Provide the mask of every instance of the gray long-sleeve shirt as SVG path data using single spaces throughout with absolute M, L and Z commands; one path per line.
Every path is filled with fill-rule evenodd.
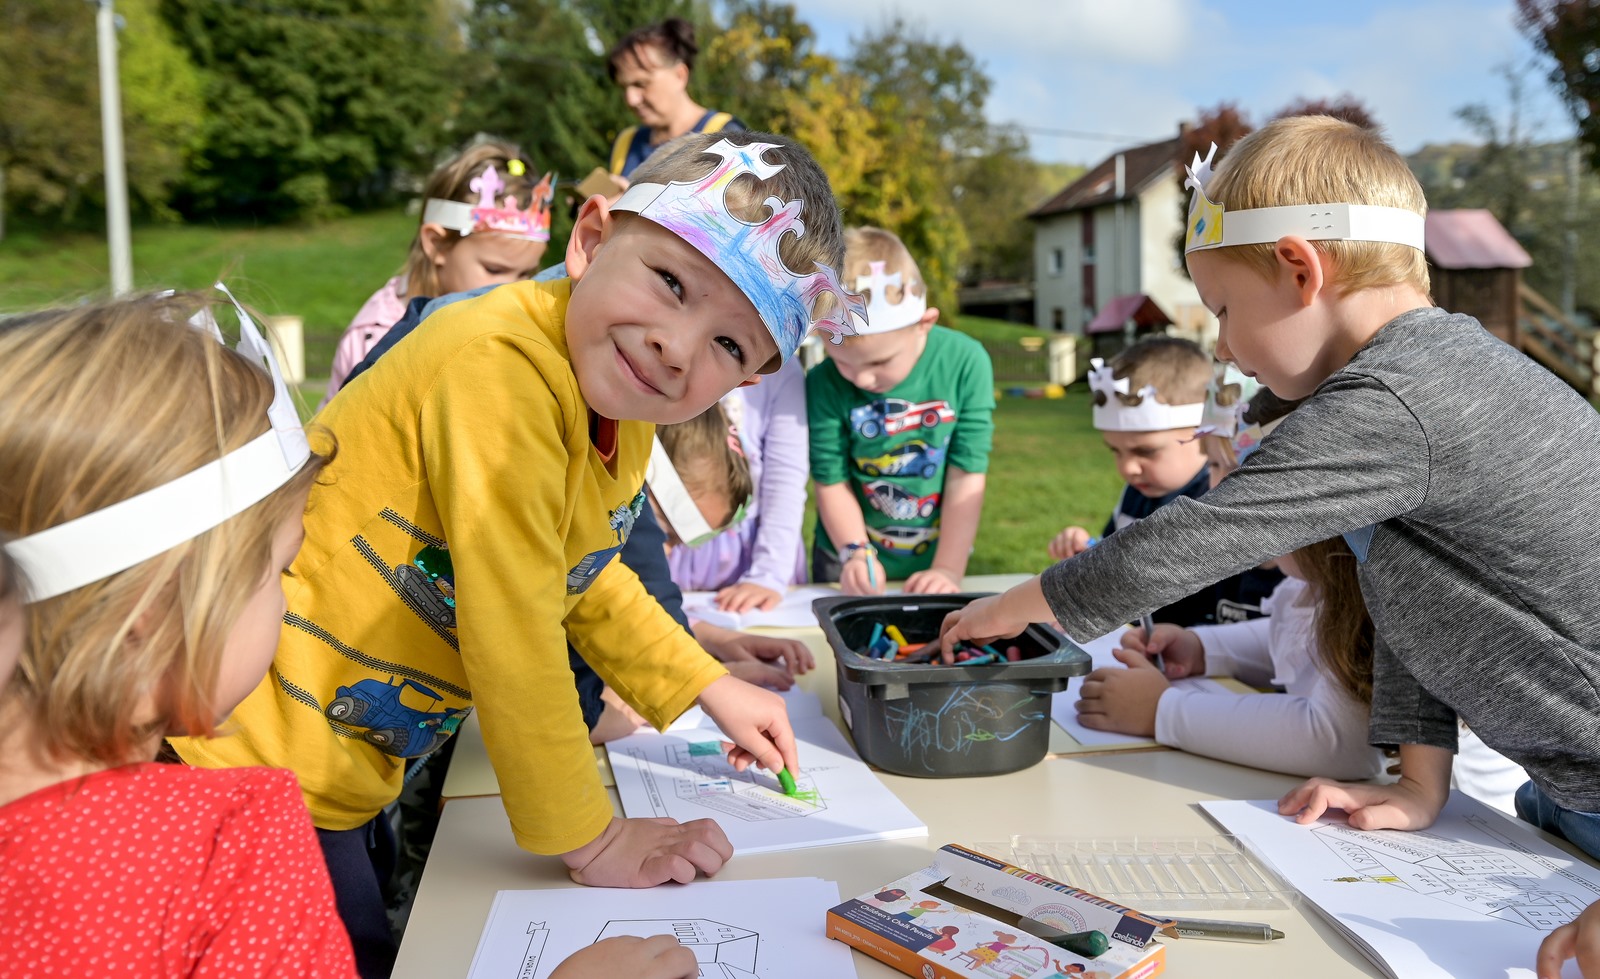
M 1469 318 L 1427 308 L 1394 319 L 1277 428 L 1244 465 L 1203 498 L 1179 500 L 1042 575 L 1044 593 L 1061 624 L 1076 638 L 1095 637 L 1200 587 L 1310 543 L 1344 533 L 1365 557 L 1358 574 L 1377 632 L 1371 742 L 1456 747 L 1456 713 L 1488 744 L 1520 763 L 1557 803 L 1579 811 L 1600 812 L 1600 415 L 1575 392 Z

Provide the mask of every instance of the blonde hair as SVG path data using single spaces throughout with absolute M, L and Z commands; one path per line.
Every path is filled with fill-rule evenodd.
M 1316 655 L 1319 663 L 1348 695 L 1359 703 L 1370 705 L 1373 691 L 1372 669 L 1375 631 L 1361 591 L 1355 556 L 1343 538 L 1337 537 L 1300 548 L 1293 552 L 1294 561 L 1316 598 L 1314 632 Z
M 871 262 L 883 262 L 885 275 L 901 274 L 902 286 L 885 286 L 885 300 L 893 305 L 903 301 L 907 292 L 927 298 L 928 291 L 917 264 L 900 238 L 892 232 L 871 225 L 849 229 L 845 234 L 845 248 L 840 277 L 847 290 L 859 292 L 864 302 L 872 299 L 871 288 L 858 290 L 853 287 L 859 278 L 871 275 Z
M 0 533 L 24 537 L 114 504 L 183 475 L 266 432 L 273 387 L 264 371 L 185 322 L 210 299 L 182 294 L 144 297 L 37 314 L 0 324 L 0 486 Z M 24 644 L 16 675 L 2 697 L 18 702 L 35 723 L 46 754 L 119 765 L 161 733 L 209 734 L 216 719 L 212 706 L 223 647 L 241 609 L 275 569 L 269 566 L 273 538 L 280 525 L 298 509 L 327 456 L 316 455 L 292 481 L 228 522 L 124 572 L 25 608 Z
M 423 188 L 424 212 L 426 199 L 452 200 L 475 204 L 480 197 L 470 184 L 492 165 L 504 183 L 496 198 L 514 196 L 521 206 L 528 207 L 540 177 L 535 173 L 532 165 L 514 144 L 496 139 L 486 139 L 468 146 L 433 171 Z M 439 292 L 438 269 L 425 252 L 420 223 L 402 270 L 407 296 L 437 296 Z M 463 238 L 459 230 L 447 229 L 439 244 L 448 250 Z M 512 161 L 520 163 L 521 174 L 512 173 Z
M 1126 406 L 1135 407 L 1144 400 L 1138 392 L 1146 386 L 1154 387 L 1157 402 L 1170 405 L 1185 405 L 1203 402 L 1212 377 L 1211 359 L 1197 344 L 1185 339 L 1166 336 L 1153 336 L 1142 340 L 1120 352 L 1110 361 L 1114 378 L 1128 380 L 1129 395 L 1115 395 Z M 1096 406 L 1107 403 L 1104 392 L 1095 391 Z
M 713 404 L 707 411 L 685 422 L 658 426 L 657 435 L 691 497 L 698 499 L 708 494 L 725 493 L 732 514 L 753 495 L 754 485 L 748 461 L 743 452 L 734 448 L 738 438 L 721 404 Z
M 1343 203 L 1395 207 L 1426 215 L 1427 205 L 1422 189 L 1404 160 L 1376 131 L 1328 116 L 1299 116 L 1276 120 L 1243 138 L 1229 150 L 1207 187 L 1207 195 L 1227 211 L 1289 205 Z M 1426 258 L 1420 250 L 1395 243 L 1335 240 L 1311 242 L 1333 261 L 1338 288 L 1346 292 L 1402 284 L 1428 292 L 1430 287 Z M 1273 244 L 1231 246 L 1222 252 L 1267 276 L 1275 274 L 1276 261 Z
M 630 175 L 631 184 L 650 183 L 693 182 L 711 173 L 720 159 L 705 153 L 713 144 L 724 139 L 739 147 L 758 142 L 772 144 L 777 148 L 764 152 L 765 161 L 785 164 L 774 176 L 761 181 L 751 173 L 740 176 L 728 186 L 725 201 L 730 214 L 741 221 L 757 224 L 770 216 L 767 200 L 802 201 L 803 235 L 785 234 L 778 243 L 779 256 L 786 268 L 795 275 L 808 275 L 819 265 L 838 270 L 844 254 L 844 236 L 838 208 L 825 173 L 802 145 L 785 136 L 753 131 L 685 134 L 659 149 Z M 832 310 L 834 299 L 825 294 L 811 311 L 812 320 Z M 617 213 L 618 220 L 630 219 L 632 214 Z

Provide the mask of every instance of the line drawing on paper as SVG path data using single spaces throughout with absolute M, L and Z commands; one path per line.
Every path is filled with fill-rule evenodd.
M 1478 815 L 1466 815 L 1463 820 L 1503 848 L 1447 838 L 1425 831 L 1359 831 L 1344 825 L 1318 825 L 1311 833 L 1353 871 L 1350 875 L 1330 878 L 1331 882 L 1373 882 L 1401 887 L 1422 896 L 1501 921 L 1544 932 L 1574 920 L 1590 901 L 1547 886 L 1546 877 L 1557 875 L 1596 895 L 1595 886 L 1496 831 L 1490 822 Z
M 756 968 L 759 949 L 759 936 L 757 932 L 705 918 L 611 920 L 604 927 L 594 941 L 620 936 L 649 937 L 670 933 L 683 946 L 691 951 L 697 960 L 699 979 L 758 979 Z
M 623 754 L 634 761 L 656 817 L 672 815 L 662 801 L 663 794 L 727 815 L 751 822 L 805 817 L 825 811 L 828 807 L 813 778 L 814 773 L 832 770 L 825 767 L 808 770 L 797 778 L 798 792 L 792 797 L 766 783 L 770 776 L 760 776 L 753 767 L 741 773 L 727 763 L 718 741 L 668 745 L 664 764 L 681 771 L 670 779 L 671 787 L 660 786 L 655 771 L 641 749 L 627 748 Z M 715 745 L 716 751 L 705 750 L 701 745 Z

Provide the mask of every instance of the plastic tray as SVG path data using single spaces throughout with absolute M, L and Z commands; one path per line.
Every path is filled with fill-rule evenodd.
M 1147 913 L 1157 914 L 1207 910 L 1263 910 L 1288 908 L 1296 893 L 1253 859 L 1233 837 L 1221 836 L 1179 839 L 1084 839 L 1014 836 L 1007 842 L 973 844 L 976 850 Z

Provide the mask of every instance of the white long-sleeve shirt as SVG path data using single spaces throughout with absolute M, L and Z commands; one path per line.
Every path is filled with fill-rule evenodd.
M 1384 772 L 1383 754 L 1368 743 L 1369 710 L 1346 693 L 1333 676 L 1319 666 L 1314 649 L 1315 598 L 1303 582 L 1287 577 L 1264 603 L 1268 617 L 1239 623 L 1194 627 L 1205 650 L 1207 674 L 1232 676 L 1252 686 L 1274 685 L 1286 689 L 1284 694 L 1250 695 L 1173 687 L 1163 694 L 1158 704 L 1155 737 L 1161 744 L 1231 762 L 1291 774 L 1348 780 L 1373 778 Z

